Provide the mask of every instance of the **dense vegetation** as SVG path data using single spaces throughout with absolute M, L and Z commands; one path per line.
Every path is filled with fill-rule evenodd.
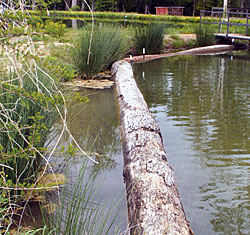
M 76 68 L 80 75 L 86 78 L 94 78 L 99 72 L 107 70 L 114 62 L 120 59 L 125 55 L 128 50 L 128 42 L 125 33 L 120 29 L 113 27 L 104 26 L 102 27 L 94 27 L 94 31 L 91 30 L 91 27 L 85 27 L 82 29 L 78 38 L 73 45 L 72 56 L 74 64 Z
M 144 47 L 145 49 L 146 54 L 153 54 L 160 53 L 162 49 L 164 36 L 164 25 L 162 24 L 149 24 L 149 25 L 142 27 L 136 27 L 135 30 L 134 42 L 135 44 L 137 54 L 142 54 L 143 50 Z
M 180 1 L 170 0 L 166 1 L 162 0 L 154 0 L 156 1 L 148 0 L 137 0 L 133 1 L 129 0 L 91 0 L 83 1 L 85 0 L 79 1 L 74 0 L 60 1 L 60 0 L 50 5 L 50 10 L 68 10 L 69 8 L 73 8 L 73 10 L 79 10 L 84 11 L 89 10 L 88 5 L 90 6 L 93 11 L 113 11 L 124 12 L 122 11 L 129 12 L 148 13 L 155 14 L 155 7 L 162 6 L 180 6 L 185 7 L 184 14 L 187 15 L 199 14 L 199 10 L 211 10 L 212 7 L 223 7 L 223 1 L 219 0 L 211 1 L 213 0 L 178 0 Z M 228 2 L 228 7 L 233 7 L 250 8 L 250 3 L 246 0 L 232 0 Z

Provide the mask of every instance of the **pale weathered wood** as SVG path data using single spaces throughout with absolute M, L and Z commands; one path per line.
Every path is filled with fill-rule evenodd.
M 128 203 L 128 213 L 130 230 L 131 234 L 161 235 L 162 234 L 179 234 L 183 235 L 192 233 L 185 215 L 174 179 L 174 174 L 172 168 L 168 165 L 166 154 L 163 145 L 161 134 L 158 126 L 148 109 L 147 105 L 133 77 L 131 65 L 125 61 L 118 61 L 112 65 L 112 75 L 115 80 L 120 110 L 120 114 L 122 129 L 124 160 L 124 179 L 126 183 Z

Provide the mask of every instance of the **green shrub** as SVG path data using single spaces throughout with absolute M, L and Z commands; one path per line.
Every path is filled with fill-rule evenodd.
M 170 37 L 171 38 L 176 40 L 180 40 L 180 36 L 175 34 L 171 34 Z
M 206 46 L 210 45 L 215 44 L 215 41 L 214 30 L 210 27 L 206 25 L 205 26 L 201 26 L 199 25 L 196 29 L 195 31 L 196 35 L 196 46 Z
M 75 41 L 72 53 L 73 62 L 79 74 L 85 77 L 90 78 L 94 78 L 99 72 L 107 70 L 114 62 L 120 59 L 125 55 L 128 50 L 128 45 L 126 37 L 122 30 L 114 27 L 102 26 L 104 27 L 95 27 L 93 33 L 92 42 L 91 39 L 91 27 L 84 27 L 76 41 Z M 90 53 L 88 52 L 90 47 Z M 91 42 L 91 48 L 90 45 L 90 40 Z
M 178 40 L 176 40 L 172 42 L 172 47 L 175 49 L 177 49 L 185 47 L 185 43 L 184 40 L 180 39 Z
M 195 47 L 196 43 L 196 40 L 195 39 L 191 39 L 186 42 L 188 43 L 186 43 L 188 48 L 192 48 Z
M 7 187 L 29 187 L 35 182 L 40 163 L 41 157 L 40 153 L 45 151 L 44 147 L 49 135 L 52 126 L 55 122 L 58 116 L 55 107 L 55 99 L 52 98 L 54 93 L 52 90 L 54 84 L 43 74 L 38 72 L 39 82 L 31 79 L 27 76 L 25 74 L 21 83 L 17 80 L 10 81 L 6 82 L 2 80 L 0 88 L 0 102 L 1 106 L 0 111 L 0 126 L 1 130 L 0 141 L 0 164 L 9 167 L 4 167 L 2 174 L 5 177 L 0 177 L 0 185 Z M 10 196 L 14 196 L 13 193 L 19 195 L 20 191 L 0 189 L 0 195 L 3 194 Z M 47 90 L 40 82 L 47 85 Z
M 46 22 L 44 26 L 44 32 L 50 34 L 55 37 L 62 37 L 64 35 L 65 31 L 66 25 L 61 22 L 57 22 L 47 21 Z
M 146 52 L 146 54 L 153 54 L 158 53 L 161 51 L 163 43 L 164 35 L 164 30 L 165 26 L 162 24 L 149 24 L 149 25 L 141 27 L 136 27 L 135 29 L 135 33 L 134 40 L 137 54 L 142 54 L 143 48 L 145 48 Z
M 76 5 L 76 6 L 71 7 L 71 11 L 80 11 L 81 10 L 80 6 Z

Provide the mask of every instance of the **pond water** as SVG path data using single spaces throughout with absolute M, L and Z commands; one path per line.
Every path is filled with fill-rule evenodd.
M 162 133 L 169 162 L 175 172 L 177 184 L 186 215 L 195 234 L 209 235 L 216 234 L 250 234 L 250 97 L 250 57 L 230 54 L 231 55 L 203 56 L 186 56 L 167 58 L 143 64 L 136 64 L 133 68 L 138 85 L 151 111 L 159 124 Z
M 160 127 L 163 137 L 169 163 L 174 169 L 178 188 L 187 217 L 195 234 L 209 235 L 218 234 L 250 234 L 250 108 L 250 56 L 226 54 L 214 56 L 185 56 L 163 59 L 133 66 L 135 77 L 149 107 Z M 99 184 L 97 198 L 106 198 L 109 202 L 122 200 L 123 205 L 118 215 L 119 221 L 115 224 L 122 227 L 123 232 L 126 227 L 125 187 L 122 176 L 123 162 L 118 116 L 117 105 L 113 89 L 99 91 L 89 90 L 82 90 L 79 94 L 89 96 L 90 102 L 86 104 L 80 104 L 71 109 L 68 116 L 68 124 L 73 135 L 83 148 L 99 161 L 106 163 L 101 167 L 92 163 L 88 171 L 97 171 Z M 85 157 L 77 157 L 70 162 L 71 176 L 76 177 Z M 62 142 L 66 145 L 72 141 L 66 135 Z
M 109 234 L 115 234 L 115 230 L 125 231 L 127 226 L 125 185 L 123 181 L 123 159 L 120 134 L 118 123 L 119 115 L 117 110 L 117 106 L 113 88 L 104 90 L 82 89 L 79 92 L 80 96 L 87 96 L 91 100 L 87 103 L 76 104 L 69 107 L 68 119 L 68 127 L 71 133 L 83 150 L 89 154 L 88 155 L 100 163 L 98 164 L 88 161 L 85 173 L 83 179 L 83 187 L 87 186 L 86 180 L 92 173 L 97 174 L 95 180 L 94 186 L 95 190 L 94 202 L 99 204 L 101 202 L 99 209 L 103 208 L 107 211 L 111 208 L 116 207 L 112 213 L 109 212 L 110 218 L 109 222 L 111 222 L 115 215 L 116 219 Z M 65 172 L 69 167 L 69 172 L 67 172 L 69 180 L 69 184 L 67 188 L 67 193 L 72 194 L 72 186 L 74 186 L 82 167 L 85 163 L 86 157 L 78 151 L 75 156 L 68 163 L 68 167 L 62 162 L 62 158 L 56 158 L 53 163 L 56 167 L 60 166 L 59 172 Z M 68 146 L 71 142 L 75 146 L 69 135 L 65 134 L 61 140 L 60 145 Z M 53 194 L 48 196 L 48 200 L 57 202 L 58 195 Z

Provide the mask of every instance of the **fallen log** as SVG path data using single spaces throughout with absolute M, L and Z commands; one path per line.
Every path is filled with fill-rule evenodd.
M 184 235 L 193 233 L 186 218 L 176 185 L 174 179 L 173 169 L 169 166 L 164 148 L 160 130 L 155 120 L 149 111 L 146 103 L 133 77 L 133 73 L 131 65 L 125 61 L 119 61 L 113 64 L 111 73 L 115 81 L 117 94 L 119 105 L 123 143 L 124 165 L 124 171 L 123 173 L 127 191 L 127 202 L 129 225 L 131 234 L 159 235 L 164 234 L 179 234 Z

